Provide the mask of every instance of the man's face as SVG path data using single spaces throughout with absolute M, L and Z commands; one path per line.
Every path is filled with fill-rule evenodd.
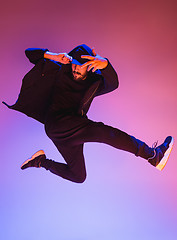
M 87 66 L 82 68 L 81 69 L 81 65 L 72 64 L 72 73 L 74 80 L 78 81 L 83 80 L 85 80 L 87 76 L 88 72 L 87 71 Z

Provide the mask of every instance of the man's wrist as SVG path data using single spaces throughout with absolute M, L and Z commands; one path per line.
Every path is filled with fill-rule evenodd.
M 51 59 L 57 55 L 57 53 L 54 53 L 47 51 L 44 53 L 44 58 Z

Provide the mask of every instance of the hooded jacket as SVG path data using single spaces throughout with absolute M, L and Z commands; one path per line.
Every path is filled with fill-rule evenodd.
M 25 50 L 25 53 L 30 62 L 36 65 L 23 77 L 21 89 L 16 103 L 11 106 L 4 102 L 3 102 L 8 108 L 16 110 L 22 112 L 28 116 L 33 118 L 42 123 L 45 123 L 45 118 L 51 103 L 53 89 L 55 86 L 56 77 L 59 71 L 65 71 L 66 66 L 57 62 L 48 59 L 44 59 L 44 53 L 49 49 L 33 48 L 29 48 Z M 108 64 L 106 68 L 102 70 L 98 70 L 92 75 L 96 80 L 90 87 L 86 92 L 81 102 L 79 107 L 78 114 L 82 115 L 86 115 L 87 112 L 94 97 L 100 95 L 110 92 L 116 89 L 119 84 L 117 74 L 108 60 Z M 89 48 L 83 44 L 75 48 L 75 50 L 80 47 L 85 48 Z M 72 50 L 69 54 L 74 52 Z

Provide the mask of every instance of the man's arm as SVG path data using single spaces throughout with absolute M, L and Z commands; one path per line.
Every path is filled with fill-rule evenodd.
M 38 48 L 29 48 L 25 50 L 25 53 L 27 57 L 31 63 L 35 64 L 40 60 L 44 58 L 44 54 L 47 50 L 48 52 L 48 49 Z
M 118 76 L 116 72 L 112 66 L 108 59 L 102 57 L 95 53 L 94 48 L 92 51 L 94 56 L 84 55 L 81 56 L 82 58 L 90 60 L 81 66 L 83 67 L 88 66 L 88 69 L 86 70 L 90 71 L 92 68 L 92 72 L 94 72 L 97 70 L 101 70 L 101 73 L 103 77 L 103 86 L 101 87 L 99 92 L 98 95 L 104 94 L 112 91 L 116 89 L 119 85 Z
M 55 53 L 49 52 L 49 50 L 48 49 L 38 48 L 29 48 L 25 50 L 25 53 L 31 63 L 35 64 L 40 60 L 45 58 L 48 59 L 53 60 L 59 62 L 63 64 L 67 64 L 72 61 L 72 57 L 71 57 L 66 53 Z
M 63 64 L 68 64 L 72 61 L 72 57 L 70 56 L 66 53 L 54 53 L 47 51 L 44 53 L 44 58 L 52 60 L 59 62 Z
M 107 59 L 102 57 L 97 54 L 96 54 L 94 49 L 92 49 L 92 52 L 94 56 L 87 55 L 83 55 L 80 57 L 86 59 L 90 60 L 81 66 L 84 67 L 88 66 L 87 72 L 88 70 L 89 72 L 92 68 L 92 72 L 94 72 L 99 69 L 99 70 L 103 69 L 107 67 L 108 63 Z
M 101 75 L 102 73 L 104 84 L 103 82 L 103 87 L 100 89 L 99 94 L 99 95 L 107 93 L 112 91 L 118 88 L 119 84 L 119 81 L 118 76 L 116 72 L 109 61 L 108 59 L 108 63 L 107 67 L 101 70 Z

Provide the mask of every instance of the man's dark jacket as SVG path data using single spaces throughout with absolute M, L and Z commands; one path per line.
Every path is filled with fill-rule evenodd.
M 23 77 L 20 93 L 16 102 L 14 105 L 10 106 L 6 103 L 2 102 L 10 108 L 22 112 L 28 116 L 33 118 L 42 123 L 45 123 L 45 118 L 50 105 L 51 104 L 52 94 L 59 71 L 61 77 L 61 71 L 65 71 L 68 69 L 68 65 L 61 64 L 52 60 L 44 59 L 44 54 L 49 49 L 30 48 L 25 51 L 25 53 L 31 63 L 36 65 Z M 79 107 L 78 114 L 82 115 L 86 114 L 94 97 L 100 95 L 107 93 L 112 91 L 118 87 L 118 78 L 116 73 L 108 60 L 108 66 L 104 69 L 100 71 L 99 70 L 94 73 L 93 76 L 96 80 L 87 91 L 84 96 Z M 87 45 L 83 45 L 77 46 L 83 48 Z

